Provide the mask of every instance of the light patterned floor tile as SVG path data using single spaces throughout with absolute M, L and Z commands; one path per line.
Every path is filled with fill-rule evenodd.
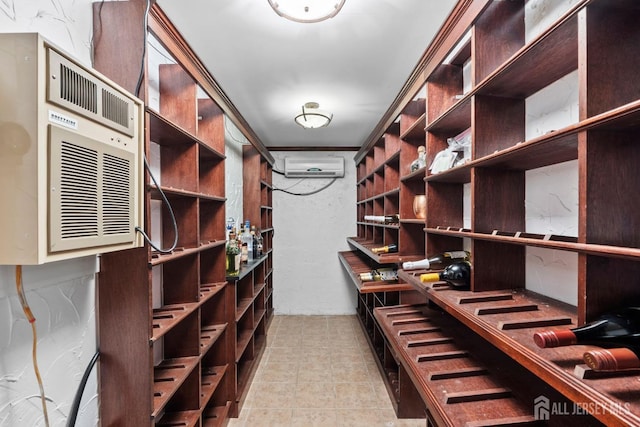
M 267 347 L 248 392 L 239 418 L 229 420 L 229 427 L 257 427 L 266 426 L 289 427 L 360 427 L 423 427 L 427 421 L 423 419 L 413 420 L 397 419 L 385 386 L 365 335 L 356 316 L 313 316 L 277 315 L 271 323 L 268 333 Z
M 310 409 L 306 408 L 294 408 L 293 411 L 291 425 L 293 427 L 328 427 L 337 425 L 336 409 L 320 409 L 314 408 Z

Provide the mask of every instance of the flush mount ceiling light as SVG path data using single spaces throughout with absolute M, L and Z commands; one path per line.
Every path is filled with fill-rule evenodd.
M 315 102 L 307 102 L 302 107 L 302 113 L 297 115 L 295 118 L 295 122 L 304 128 L 311 129 L 323 127 L 328 125 L 332 119 L 332 113 L 319 109 L 319 104 Z
M 270 5 L 278 15 L 295 22 L 306 23 L 310 23 L 319 22 L 333 17 L 340 11 L 346 0 L 268 0 Z

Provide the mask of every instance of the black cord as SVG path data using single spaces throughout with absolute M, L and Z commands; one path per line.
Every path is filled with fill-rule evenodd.
M 143 49 L 141 61 L 140 71 L 138 81 L 136 85 L 135 93 L 139 98 L 139 94 L 144 77 L 145 61 L 147 44 L 148 26 L 148 16 L 151 4 L 151 0 L 146 0 L 146 9 L 144 14 L 143 41 Z
M 275 169 L 271 169 L 273 170 L 271 171 L 284 176 L 286 174 L 283 172 Z
M 332 185 L 337 179 L 338 178 L 333 178 L 328 184 L 316 190 L 310 191 L 312 192 L 302 193 L 297 193 L 291 192 L 287 190 L 278 188 L 273 188 L 273 191 L 280 191 L 291 195 L 298 196 L 305 196 L 315 194 L 321 191 L 322 191 Z
M 98 358 L 100 354 L 98 349 L 93 356 L 89 364 L 85 370 L 78 389 L 75 396 L 71 407 L 71 411 L 67 420 L 66 427 L 71 427 L 75 426 L 77 416 L 83 393 L 90 373 Z
M 164 192 L 161 188 L 152 172 L 145 156 L 144 157 L 144 163 L 145 167 L 148 172 L 151 179 L 160 193 L 161 196 L 169 211 L 172 221 L 174 229 L 174 241 L 172 245 L 169 249 L 163 249 L 158 247 L 154 244 L 146 233 L 140 227 L 136 226 L 135 230 L 142 234 L 147 243 L 154 249 L 159 252 L 165 254 L 171 253 L 177 246 L 179 233 L 176 218 L 174 212 L 170 203 Z
M 134 228 L 137 232 L 141 233 L 147 243 L 158 252 L 165 254 L 170 253 L 176 248 L 178 241 L 178 228 L 174 212 L 165 194 L 156 180 L 152 172 L 145 156 L 144 157 L 144 165 L 161 196 L 164 202 L 167 206 L 170 214 L 175 232 L 174 235 L 174 241 L 172 245 L 169 249 L 162 249 L 153 244 L 151 240 L 141 227 L 137 226 Z M 140 89 L 144 78 L 146 50 L 148 41 L 147 39 L 148 33 L 148 16 L 150 9 L 151 1 L 147 0 L 144 14 L 143 25 L 143 50 L 141 60 L 140 71 L 138 80 L 135 91 L 136 96 L 139 96 Z

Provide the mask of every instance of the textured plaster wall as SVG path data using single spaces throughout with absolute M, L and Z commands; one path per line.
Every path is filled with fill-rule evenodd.
M 577 160 L 529 171 L 525 175 L 525 214 L 526 232 L 578 236 L 578 169 Z M 578 122 L 578 76 L 576 70 L 526 99 L 526 138 L 530 139 L 569 125 Z M 576 253 L 540 248 L 526 247 L 526 288 L 574 305 L 577 304 L 578 285 L 577 281 L 578 257 Z M 525 8 L 526 41 L 530 41 L 547 28 L 549 24 L 559 17 L 575 4 L 577 0 L 538 0 L 527 2 Z
M 96 257 L 85 257 L 79 259 L 38 266 L 24 266 L 23 280 L 26 297 L 36 318 L 39 369 L 44 383 L 50 426 L 64 426 L 81 377 L 96 349 L 95 281 Z M 16 294 L 15 267 L 3 265 L 0 269 L 0 427 L 44 426 L 38 387 L 32 367 L 31 356 L 32 333 Z M 91 64 L 90 54 L 92 13 L 91 0 L 1 0 L 0 5 L 0 32 L 39 32 L 87 66 Z M 97 378 L 95 368 L 86 387 L 76 425 L 98 425 Z
M 230 217 L 234 219 L 237 227 L 243 219 L 243 174 L 242 151 L 242 145 L 250 144 L 233 123 L 229 120 L 225 118 L 225 191 L 226 201 L 225 206 L 226 214 L 226 218 Z
M 273 241 L 274 255 L 274 307 L 276 314 L 329 315 L 355 313 L 355 290 L 339 261 L 337 251 L 350 250 L 345 237 L 356 235 L 356 176 L 353 152 L 276 152 L 272 153 L 276 161 L 276 169 L 283 170 L 284 156 L 315 157 L 333 156 L 345 158 L 345 177 L 337 179 L 329 188 L 309 196 L 295 196 L 279 191 L 273 191 L 273 223 L 275 232 Z M 274 172 L 273 179 L 274 187 L 298 193 L 304 193 L 316 190 L 328 183 L 330 179 L 319 178 L 309 179 L 289 179 Z

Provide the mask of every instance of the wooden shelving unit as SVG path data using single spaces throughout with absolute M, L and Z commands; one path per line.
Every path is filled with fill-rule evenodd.
M 359 275 L 381 265 L 359 250 L 338 252 L 339 259 L 345 270 L 349 273 L 357 295 L 357 315 L 384 381 L 392 403 L 398 417 L 403 418 L 424 418 L 424 405 L 414 385 L 407 375 L 406 369 L 400 362 L 379 325 L 374 313 L 377 308 L 413 302 L 421 299 L 419 294 L 409 285 L 405 283 L 396 283 L 385 281 L 362 281 Z
M 243 146 L 243 207 L 245 219 L 249 219 L 252 225 L 256 225 L 257 229 L 261 234 L 263 239 L 263 252 L 265 256 L 265 304 L 267 325 L 270 321 L 273 314 L 273 240 L 274 230 L 273 225 L 272 178 L 273 170 L 272 163 L 253 146 Z
M 213 79 L 157 6 L 151 7 L 146 38 L 139 29 L 145 9 L 141 1 L 107 2 L 95 6 L 95 67 L 134 93 L 140 72 L 143 78 L 140 94 L 145 100 L 145 153 L 157 184 L 147 174 L 144 229 L 159 250 L 147 247 L 100 256 L 98 311 L 101 360 L 101 422 L 106 425 L 222 426 L 239 411 L 239 396 L 245 394 L 251 371 L 264 346 L 267 320 L 272 313 L 271 228 L 270 194 L 247 185 L 254 198 L 265 198 L 263 213 L 258 212 L 254 221 L 262 224 L 270 254 L 245 267 L 241 276 L 229 282 L 226 276 L 225 231 L 225 120 L 239 116 L 214 83 Z M 270 185 L 268 152 L 262 147 L 256 150 L 264 159 L 261 167 L 264 188 Z M 171 247 L 176 236 L 173 225 L 174 217 L 178 230 L 176 248 L 167 253 L 163 248 Z M 138 64 L 146 51 L 144 70 L 133 67 Z M 144 42 L 157 44 L 144 49 Z
M 507 415 L 513 424 L 540 422 L 531 419 L 535 396 L 564 399 L 589 409 L 578 415 L 564 417 L 560 423 L 640 425 L 640 408 L 636 404 L 639 392 L 637 371 L 605 375 L 590 371 L 581 363 L 585 345 L 551 350 L 536 348 L 532 333 L 543 328 L 571 328 L 591 320 L 610 309 L 640 303 L 637 285 L 640 249 L 637 199 L 632 197 L 638 178 L 639 147 L 635 142 L 640 134 L 640 88 L 632 78 L 640 63 L 637 44 L 629 42 L 640 38 L 640 5 L 632 1 L 587 0 L 554 4 L 552 17 L 532 33 L 529 1 L 491 2 L 476 0 L 459 3 L 421 66 L 425 71 L 421 95 L 405 98 L 395 109 L 399 117 L 389 117 L 390 127 L 371 139 L 356 156 L 358 196 L 358 234 L 347 239 L 356 251 L 373 263 L 382 261 L 370 248 L 396 241 L 400 250 L 386 261 L 399 263 L 410 257 L 464 249 L 472 253 L 471 291 L 455 291 L 441 283 L 427 287 L 418 281 L 419 272 L 399 272 L 400 280 L 422 293 L 424 300 L 445 313 L 437 316 L 455 324 L 453 335 L 473 336 L 473 359 L 492 353 L 515 378 L 515 386 L 499 386 L 511 389 L 525 415 Z M 548 233 L 527 229 L 526 186 L 529 172 L 574 161 L 577 166 L 577 233 Z M 409 345 L 383 317 L 408 307 L 374 309 L 385 340 L 413 382 L 428 411 L 427 418 L 438 425 L 499 425 L 498 417 L 482 424 L 487 405 L 470 406 L 459 414 L 441 398 L 431 370 L 419 367 Z M 577 254 L 577 305 L 559 302 L 552 287 L 542 295 L 526 288 L 527 250 L 537 248 Z M 531 98 L 569 80 L 577 89 L 575 117 L 568 117 L 533 132 L 527 110 Z M 428 166 L 447 145 L 447 140 L 470 128 L 472 134 L 471 157 L 460 165 L 436 174 L 428 168 L 412 172 L 407 169 L 419 145 L 425 145 Z M 413 220 L 409 202 L 415 194 L 426 194 L 428 214 L 424 220 Z M 393 226 L 367 224 L 360 218 L 366 214 L 383 215 L 400 212 L 401 222 Z M 490 401 L 492 410 L 511 412 L 511 406 L 498 399 Z M 517 396 L 520 384 L 527 384 L 530 394 Z
M 228 286 L 231 290 L 231 300 L 230 305 L 233 309 L 234 318 L 232 324 L 234 338 L 233 342 L 234 390 L 234 400 L 231 412 L 231 417 L 237 417 L 245 400 L 248 389 L 264 350 L 266 342 L 267 327 L 270 314 L 266 308 L 268 301 L 266 281 L 269 255 L 265 255 L 260 258 L 242 265 L 239 276 L 228 277 Z

